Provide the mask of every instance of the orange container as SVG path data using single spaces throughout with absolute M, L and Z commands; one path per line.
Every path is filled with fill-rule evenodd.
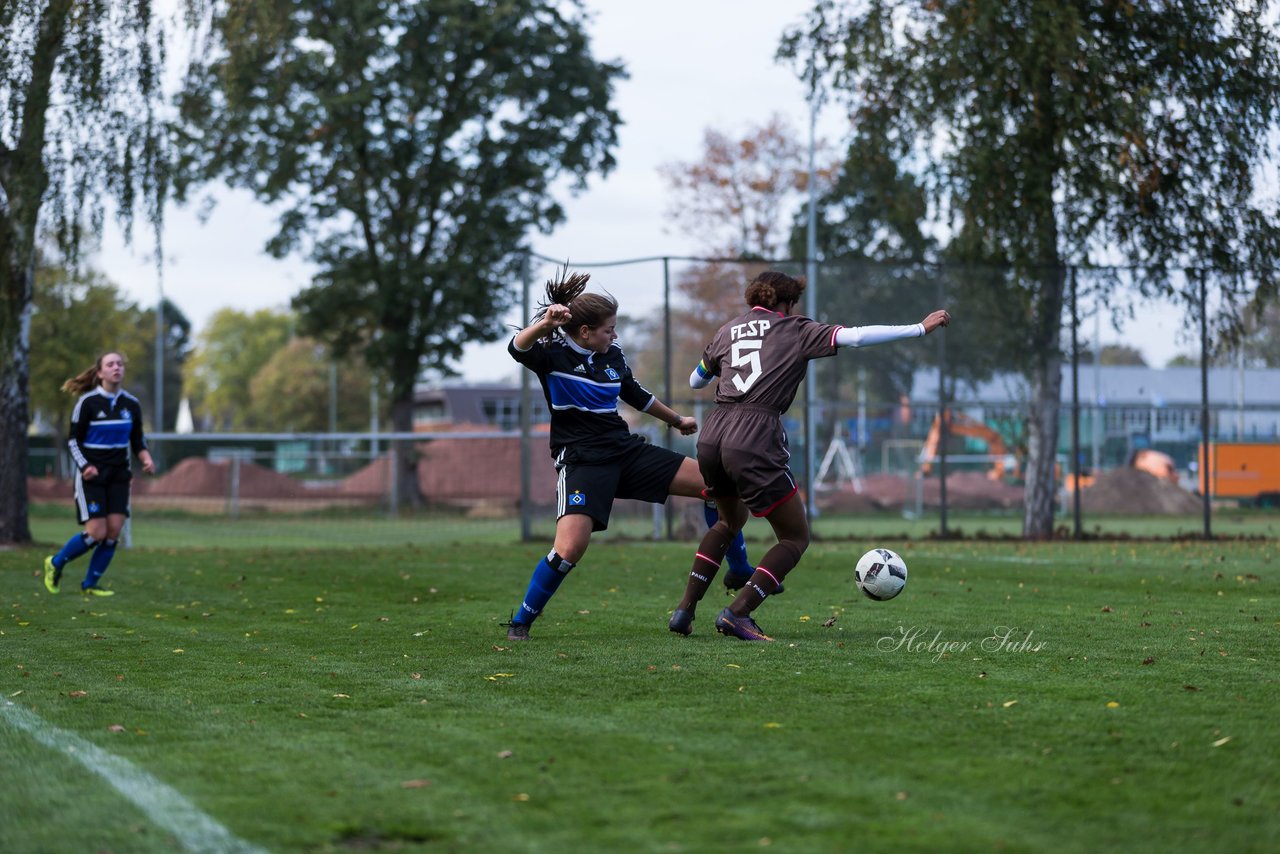
M 1203 494 L 1207 475 L 1211 497 L 1232 498 L 1251 498 L 1263 493 L 1280 491 L 1280 443 L 1231 443 L 1210 443 L 1207 464 L 1204 445 L 1199 448 L 1199 485 Z

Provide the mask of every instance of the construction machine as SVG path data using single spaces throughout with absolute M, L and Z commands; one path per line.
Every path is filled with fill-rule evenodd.
M 987 453 L 980 458 L 991 463 L 986 475 L 992 480 L 1002 480 L 1007 477 L 1017 479 L 1020 475 L 1020 465 L 1015 455 L 1010 452 L 1001 434 L 986 424 L 963 413 L 946 410 L 947 435 L 979 439 L 987 444 Z M 931 473 L 933 464 L 937 460 L 942 434 L 942 416 L 935 416 L 918 458 L 921 473 L 927 475 Z M 947 458 L 961 461 L 971 456 L 949 454 Z

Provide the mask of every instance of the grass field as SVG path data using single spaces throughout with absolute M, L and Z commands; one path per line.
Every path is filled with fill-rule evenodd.
M 520 521 L 512 518 L 478 520 L 436 515 L 390 517 L 384 513 L 350 510 L 305 514 L 246 513 L 237 518 L 165 510 L 144 513 L 134 520 L 131 535 L 135 546 L 150 548 L 183 548 L 194 542 L 219 548 L 265 549 L 318 547 L 363 548 L 382 546 L 432 546 L 462 542 L 508 543 L 519 536 Z M 814 538 L 836 540 L 926 539 L 939 537 L 941 526 L 937 513 L 909 519 L 897 513 L 824 515 L 814 520 Z M 1086 537 L 1197 538 L 1203 533 L 1203 516 L 1115 516 L 1084 518 L 1081 528 Z M 1215 537 L 1256 537 L 1280 540 L 1280 511 L 1268 510 L 1217 508 L 1210 523 Z M 1018 512 L 954 513 L 948 514 L 948 534 L 972 539 L 995 538 L 1018 539 L 1022 533 L 1022 518 Z M 72 508 L 66 504 L 44 504 L 31 507 L 31 528 L 36 541 L 62 543 L 75 529 Z M 652 539 L 654 527 L 652 518 L 616 515 L 605 538 Z M 534 521 L 533 539 L 551 541 L 555 532 L 550 514 L 542 514 Z M 766 523 L 753 519 L 745 533 L 757 544 L 774 541 Z M 1074 525 L 1071 516 L 1060 516 L 1055 526 L 1068 539 Z
M 36 572 L 46 549 L 0 551 L 0 587 L 8 610 L 0 627 L 0 747 L 8 773 L 0 794 L 0 849 L 13 851 L 352 850 L 632 851 L 1135 850 L 1275 851 L 1280 838 L 1279 607 L 1276 540 L 1058 544 L 897 542 L 912 572 L 905 594 L 888 604 L 861 599 L 849 576 L 864 543 L 818 542 L 778 596 L 756 614 L 775 644 L 748 644 L 716 636 L 708 626 L 725 598 L 713 591 L 688 639 L 665 630 L 690 559 L 690 545 L 598 542 L 522 645 L 508 643 L 501 628 L 545 545 L 494 541 L 465 545 L 441 543 L 363 549 L 141 548 L 119 553 L 106 579 L 119 595 L 87 601 L 73 592 L 85 559 L 70 567 L 61 596 L 47 595 Z

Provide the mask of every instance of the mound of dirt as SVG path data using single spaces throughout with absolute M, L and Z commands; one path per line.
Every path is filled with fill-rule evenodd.
M 28 496 L 30 501 L 37 502 L 70 501 L 74 494 L 74 488 L 71 480 L 62 480 L 52 477 L 28 477 Z
M 342 480 L 337 487 L 336 491 L 344 495 L 357 496 L 386 496 L 389 492 L 389 456 L 384 455 L 374 460 Z
M 1019 508 L 1023 506 L 1025 491 L 1024 487 L 1009 484 L 999 479 L 993 480 L 984 472 L 969 471 L 951 473 L 947 478 L 948 498 L 948 506 L 960 509 L 973 509 L 978 510 Z
M 419 486 L 426 501 L 472 507 L 483 505 L 491 513 L 499 507 L 518 507 L 520 497 L 520 439 L 510 437 L 496 436 L 492 438 L 442 439 L 417 444 L 415 449 L 419 456 L 417 470 Z M 336 491 L 345 496 L 384 496 L 390 491 L 389 457 L 383 455 L 344 479 Z M 554 503 L 556 488 L 556 472 L 549 458 L 537 453 L 540 447 L 536 447 L 531 469 L 532 504 L 539 505 Z
M 1201 509 L 1201 498 L 1168 481 L 1160 479 L 1146 472 L 1130 468 L 1119 468 L 1100 474 L 1094 484 L 1082 490 L 1080 496 L 1082 511 L 1089 513 L 1111 513 L 1141 515 L 1192 515 Z
M 884 508 L 878 490 L 869 489 L 864 479 L 862 492 L 855 491 L 845 483 L 838 488 L 816 492 L 816 506 L 821 512 L 840 514 L 853 514 L 877 511 Z
M 441 439 L 419 445 L 418 479 L 421 490 L 428 501 L 474 501 L 479 499 L 504 501 L 513 506 L 518 505 L 521 486 L 521 439 L 508 437 L 471 439 Z M 535 447 L 531 468 L 531 495 L 534 504 L 555 501 L 556 472 L 549 457 L 539 453 L 541 447 Z
M 171 470 L 151 483 L 145 494 L 156 496 L 225 496 L 230 493 L 231 461 L 212 462 L 204 458 L 191 457 L 183 460 Z M 284 498 L 302 498 L 314 494 L 303 485 L 288 476 L 256 464 L 242 461 L 239 466 L 239 496 L 243 498 L 277 499 Z
M 925 508 L 939 507 L 941 499 L 941 486 L 938 478 L 931 477 L 919 482 L 906 475 L 875 474 L 862 478 L 862 491 L 856 492 L 848 484 L 837 490 L 819 492 L 817 498 L 819 510 L 840 513 L 855 513 L 879 510 L 898 511 L 915 507 L 919 488 L 921 502 Z M 1023 504 L 1024 488 L 988 478 L 983 472 L 954 472 L 947 477 L 947 499 L 949 508 L 979 510 L 1017 508 Z

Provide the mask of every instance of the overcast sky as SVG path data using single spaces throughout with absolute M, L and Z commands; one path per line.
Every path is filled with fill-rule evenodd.
M 672 227 L 666 213 L 670 201 L 657 171 L 662 163 L 698 160 L 707 127 L 738 136 L 777 113 L 788 119 L 798 132 L 807 134 L 808 110 L 803 87 L 790 69 L 773 61 L 781 32 L 803 18 L 811 0 L 588 0 L 595 57 L 622 60 L 631 77 L 617 85 L 615 105 L 623 120 L 615 170 L 606 178 L 593 178 L 584 194 L 563 196 L 568 221 L 551 236 L 536 235 L 532 244 L 541 254 L 578 263 L 692 254 L 698 248 Z M 187 314 L 198 332 L 219 308 L 250 310 L 287 307 L 291 296 L 308 284 L 312 270 L 301 260 L 274 261 L 261 248 L 275 231 L 274 214 L 243 192 L 218 191 L 219 204 L 202 225 L 192 209 L 171 209 L 165 234 L 164 294 Z M 154 305 L 160 286 L 145 229 L 138 229 L 135 247 L 125 247 L 118 231 L 108 230 L 95 265 L 141 304 Z M 593 270 L 593 283 L 619 297 L 624 314 L 651 309 L 661 299 L 662 267 L 653 263 Z M 1149 312 L 1140 325 L 1142 338 L 1130 340 L 1104 328 L 1103 341 L 1122 341 L 1142 349 L 1156 366 L 1185 348 L 1177 340 L 1177 321 L 1166 312 Z M 459 368 L 469 380 L 513 380 L 518 375 L 502 344 L 471 347 Z M 843 133 L 839 111 L 829 106 L 819 116 L 819 135 L 838 143 Z M 878 318 L 865 322 L 911 322 L 917 318 Z M 519 313 L 503 320 L 519 323 Z

